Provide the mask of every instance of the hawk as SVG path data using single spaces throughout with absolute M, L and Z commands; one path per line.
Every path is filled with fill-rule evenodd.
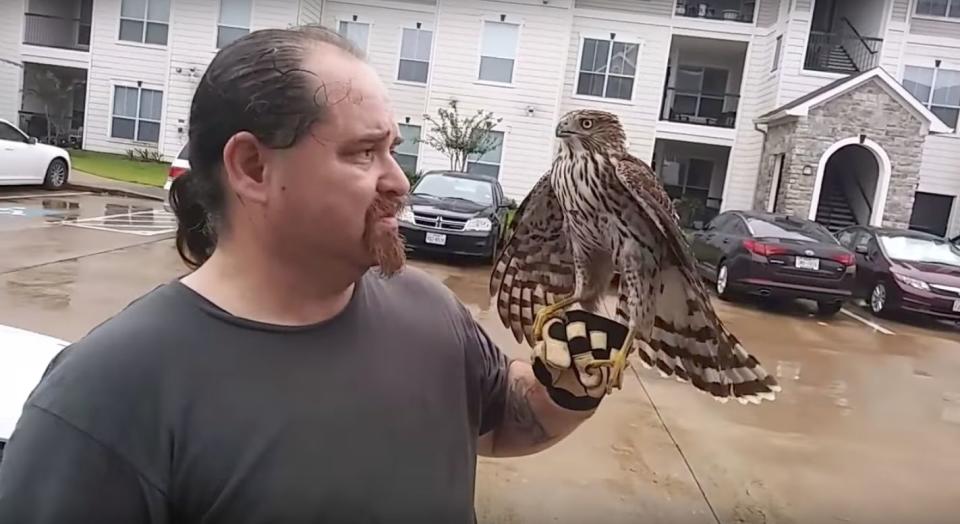
M 518 342 L 525 340 L 535 348 L 548 319 L 563 316 L 565 310 L 575 305 L 596 314 L 615 274 L 620 275 L 617 294 L 616 320 L 628 327 L 627 341 L 608 358 L 589 362 L 590 376 L 607 384 L 607 391 L 620 387 L 628 356 L 636 351 L 646 368 L 656 368 L 665 376 L 674 376 L 723 401 L 734 397 L 742 403 L 772 400 L 779 386 L 720 321 L 701 282 L 671 201 L 650 167 L 627 152 L 625 132 L 616 115 L 598 110 L 579 110 L 566 113 L 555 128 L 560 147 L 551 167 L 519 206 L 491 276 L 489 293 L 497 298 L 498 313 L 505 326 L 511 329 Z

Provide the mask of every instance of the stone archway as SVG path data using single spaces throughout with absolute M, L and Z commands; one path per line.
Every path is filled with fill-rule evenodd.
M 850 137 L 836 142 L 825 151 L 819 160 L 813 192 L 808 215 L 809 220 L 817 220 L 822 203 L 825 208 L 828 204 L 827 198 L 835 198 L 840 195 L 849 202 L 855 224 L 878 226 L 882 223 L 891 173 L 891 161 L 885 150 L 876 142 L 865 137 Z M 821 220 L 825 214 L 820 212 Z

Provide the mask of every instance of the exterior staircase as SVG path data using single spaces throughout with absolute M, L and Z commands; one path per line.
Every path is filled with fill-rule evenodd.
M 815 70 L 848 74 L 852 74 L 858 72 L 858 68 L 840 43 L 825 42 L 812 47 L 812 52 L 808 53 L 806 60 L 805 68 Z
M 824 185 L 822 189 L 816 216 L 816 222 L 824 226 L 832 232 L 835 232 L 858 223 L 853 211 L 846 196 L 840 186 L 835 184 Z

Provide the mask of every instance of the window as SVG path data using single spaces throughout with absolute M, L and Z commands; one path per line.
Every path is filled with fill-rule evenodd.
M 725 96 L 728 74 L 728 70 L 706 67 L 680 66 L 677 71 L 676 82 L 676 92 L 673 107 L 675 113 L 692 117 L 694 122 L 698 119 L 705 119 L 718 120 L 728 108 L 725 108 Z
M 28 141 L 21 132 L 13 127 L 13 126 L 3 122 L 0 122 L 0 140 L 10 141 L 24 143 Z
M 848 248 L 852 248 L 853 240 L 857 230 L 845 230 L 837 235 L 837 238 L 841 245 Z
M 395 158 L 403 171 L 408 174 L 415 174 L 417 169 L 419 148 L 419 140 L 421 132 L 421 127 L 413 125 L 399 124 L 399 134 L 403 138 L 403 142 L 396 147 Z
M 488 181 L 475 180 L 461 176 L 449 176 L 441 174 L 432 174 L 424 177 L 419 183 L 414 191 L 414 194 L 430 195 L 441 198 L 458 198 L 486 206 L 492 205 L 495 201 L 493 184 Z
M 495 177 L 499 176 L 500 167 L 503 151 L 503 142 L 504 136 L 503 132 L 495 131 L 489 133 L 493 135 L 496 145 L 493 149 L 478 157 L 472 154 L 468 159 L 467 172 Z
M 122 0 L 121 9 L 119 36 L 120 40 L 160 45 L 167 45 L 170 0 Z
M 576 94 L 583 95 L 628 100 L 632 99 L 639 49 L 639 45 L 635 44 L 613 41 L 585 38 L 582 46 Z
M 942 120 L 948 126 L 956 128 L 960 117 L 960 71 L 907 66 L 904 72 L 903 86 Z
M 665 161 L 661 178 L 669 196 L 674 199 L 686 196 L 699 200 L 706 204 L 709 197 L 711 182 L 715 164 L 709 160 L 689 158 L 677 162 Z
M 919 0 L 917 3 L 916 14 L 943 17 L 960 18 L 960 0 Z
M 484 25 L 482 38 L 479 80 L 504 83 L 512 83 L 519 33 L 519 25 L 513 24 L 486 21 Z
M 251 8 L 252 0 L 220 0 L 220 8 L 217 32 L 217 48 L 220 49 L 241 37 L 249 33 L 250 28 Z
M 163 93 L 160 91 L 133 87 L 117 86 L 114 91 L 114 96 L 111 131 L 111 137 L 145 142 L 158 143 L 160 134 Z
M 954 206 L 954 196 L 921 192 L 916 192 L 909 224 L 910 229 L 926 232 L 942 237 L 946 236 L 951 212 Z
M 357 47 L 365 52 L 367 51 L 370 27 L 368 23 L 345 21 L 341 21 L 339 24 L 338 32 L 349 40 Z
M 403 28 L 398 75 L 397 80 L 423 83 L 427 83 L 432 37 L 432 31 L 417 29 Z
M 775 71 L 779 68 L 782 55 L 782 44 L 783 36 L 781 35 L 776 38 L 775 51 L 773 63 L 771 71 Z

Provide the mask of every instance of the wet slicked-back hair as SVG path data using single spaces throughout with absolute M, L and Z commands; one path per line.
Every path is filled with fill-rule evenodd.
M 282 149 L 291 147 L 308 132 L 311 126 L 325 118 L 327 109 L 326 91 L 319 77 L 303 67 L 308 52 L 322 44 L 327 44 L 362 59 L 364 54 L 338 33 L 321 26 L 305 26 L 289 29 L 270 29 L 253 32 L 224 47 L 211 62 L 201 80 L 193 97 L 189 121 L 189 172 L 175 179 L 170 191 L 170 202 L 179 222 L 176 238 L 177 251 L 188 266 L 198 268 L 213 254 L 223 219 L 225 186 L 221 175 L 224 149 L 230 138 L 239 132 L 248 131 L 269 148 Z

